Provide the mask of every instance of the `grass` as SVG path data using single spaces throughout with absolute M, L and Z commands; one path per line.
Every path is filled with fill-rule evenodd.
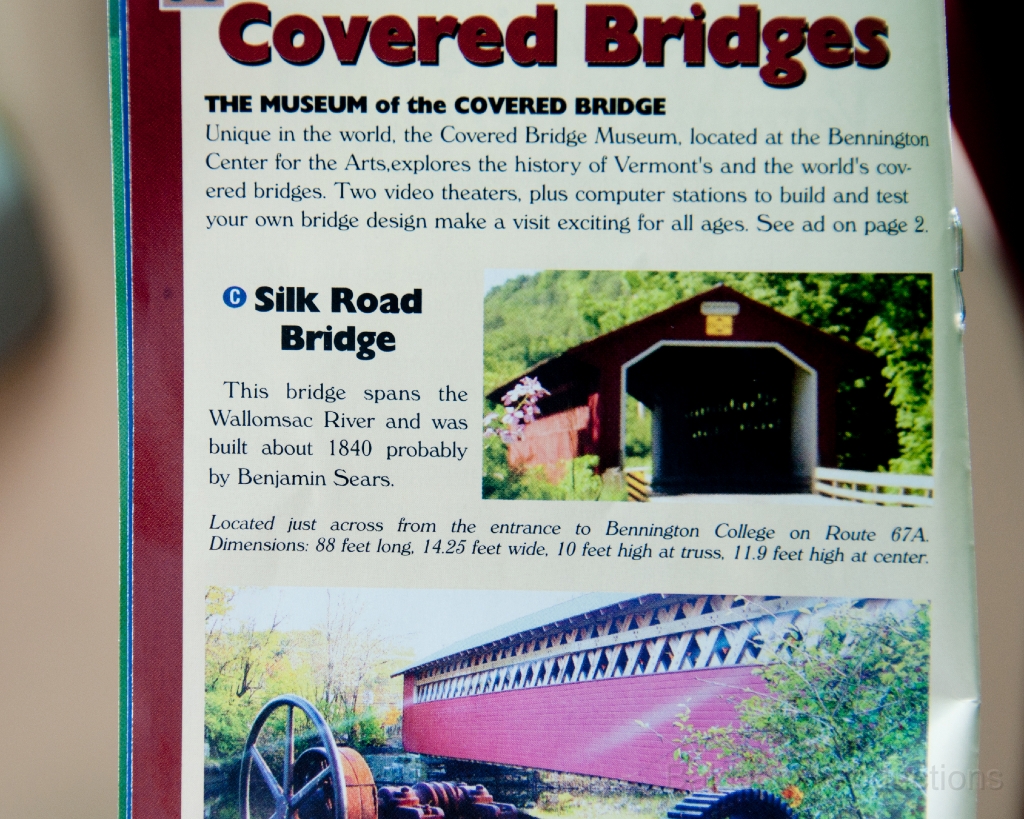
M 627 793 L 602 795 L 567 791 L 549 792 L 542 793 L 534 807 L 525 808 L 526 813 L 538 819 L 663 819 L 667 811 L 682 799 L 682 794 L 672 794 L 632 795 Z

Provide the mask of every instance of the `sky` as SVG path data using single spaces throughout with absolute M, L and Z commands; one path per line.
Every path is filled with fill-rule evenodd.
M 408 589 L 324 588 L 290 587 L 250 588 L 237 589 L 230 620 L 240 622 L 254 620 L 257 630 L 269 627 L 276 614 L 282 630 L 304 630 L 314 627 L 324 619 L 329 592 L 332 600 L 344 599 L 355 607 L 362 607 L 367 621 L 376 623 L 383 635 L 394 638 L 403 647 L 411 649 L 416 658 L 424 657 L 465 638 L 523 616 L 579 596 L 580 592 L 560 592 Z
M 484 271 L 485 285 L 485 295 L 508 280 L 520 276 L 532 276 L 540 271 L 532 269 L 489 269 Z

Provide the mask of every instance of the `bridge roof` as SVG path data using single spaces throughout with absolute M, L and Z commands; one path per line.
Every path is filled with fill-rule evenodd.
M 425 657 L 418 659 L 410 665 L 396 672 L 393 677 L 456 655 L 501 642 L 512 637 L 524 637 L 531 632 L 545 632 L 556 626 L 562 626 L 569 620 L 624 604 L 655 598 L 661 595 L 642 595 L 602 592 L 581 595 L 559 604 L 532 613 L 463 639 Z
M 546 388 L 554 392 L 569 382 L 599 380 L 598 372 L 609 368 L 615 370 L 658 341 L 689 340 L 713 344 L 778 343 L 817 370 L 846 364 L 862 375 L 880 371 L 883 361 L 871 352 L 778 311 L 723 284 L 718 285 L 660 311 L 591 339 L 541 362 L 488 393 L 487 397 L 496 402 L 524 376 L 538 377 Z M 716 303 L 723 300 L 735 303 L 739 309 L 733 333 L 727 337 L 708 337 L 702 306 L 704 302 Z M 543 409 L 550 398 L 540 404 Z

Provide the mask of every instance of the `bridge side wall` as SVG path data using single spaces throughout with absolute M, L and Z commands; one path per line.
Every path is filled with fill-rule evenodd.
M 691 709 L 691 723 L 700 728 L 735 723 L 737 701 L 764 690 L 764 684 L 751 667 L 731 667 L 657 674 L 523 689 L 414 704 L 412 679 L 406 675 L 403 738 L 405 751 L 589 775 L 676 788 L 703 786 L 703 780 L 691 780 L 671 758 L 679 732 L 672 724 L 683 703 Z
M 566 470 L 565 462 L 579 456 L 596 453 L 597 431 L 597 394 L 590 396 L 587 406 L 573 407 L 554 414 L 540 417 L 525 428 L 523 440 L 508 445 L 508 464 L 514 468 L 542 465 L 547 466 L 547 477 L 553 482 L 560 480 Z

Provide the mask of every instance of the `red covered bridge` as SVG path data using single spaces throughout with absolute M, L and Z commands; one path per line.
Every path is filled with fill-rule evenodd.
M 700 728 L 733 723 L 736 703 L 765 688 L 763 682 L 754 672 L 763 649 L 792 625 L 806 633 L 812 621 L 848 601 L 814 598 L 652 594 L 639 596 L 599 593 L 585 595 L 470 638 L 404 669 L 403 744 L 409 752 L 620 779 L 677 788 L 694 787 L 672 755 L 679 732 L 671 723 L 688 706 L 693 724 Z M 894 605 L 894 601 L 864 600 L 855 604 L 871 611 Z
M 721 284 L 700 295 L 584 343 L 542 363 L 488 394 L 496 402 L 524 375 L 536 377 L 551 394 L 539 404 L 544 416 L 527 427 L 523 440 L 509 445 L 510 466 L 555 465 L 579 455 L 598 454 L 600 472 L 623 464 L 626 394 L 652 409 L 653 491 L 668 495 L 691 493 L 811 493 L 815 467 L 837 466 L 837 390 L 842 379 L 879 376 L 883 362 L 869 352 L 780 313 Z

